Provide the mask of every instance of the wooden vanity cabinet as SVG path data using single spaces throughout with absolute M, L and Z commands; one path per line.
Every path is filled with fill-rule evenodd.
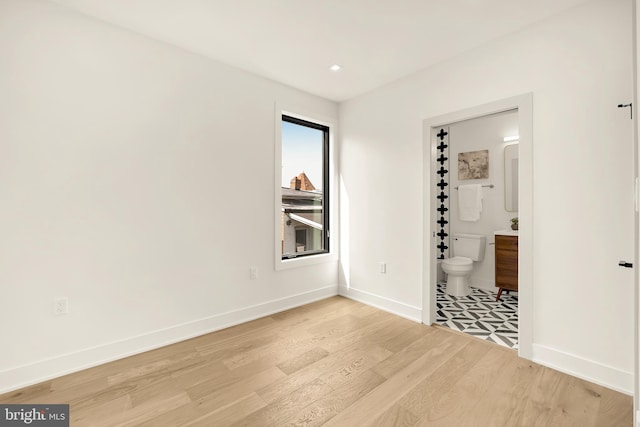
M 503 290 L 518 291 L 518 236 L 499 235 L 495 235 L 495 284 L 499 289 L 496 301 L 500 299 Z

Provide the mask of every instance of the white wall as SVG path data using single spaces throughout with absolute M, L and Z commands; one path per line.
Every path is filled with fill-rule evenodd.
M 639 271 L 640 265 L 640 230 L 639 215 L 636 210 L 635 219 L 635 256 L 634 260 L 635 302 L 635 355 L 634 412 L 634 422 L 636 427 L 640 427 L 640 279 L 640 275 Z M 634 73 L 633 84 L 634 88 L 633 101 L 633 107 L 637 109 L 639 104 L 638 87 L 640 80 L 640 33 L 638 27 L 640 20 L 640 11 L 637 0 L 633 0 L 633 8 L 634 56 Z M 638 170 L 640 163 L 640 154 L 638 136 L 638 114 L 634 114 L 634 125 L 635 170 L 636 180 L 638 177 Z
M 3 304 L 0 313 L 0 392 L 66 372 L 337 293 L 337 262 L 274 271 L 274 215 L 274 134 L 276 102 L 299 107 L 304 112 L 337 119 L 337 105 L 138 35 L 68 11 L 56 5 L 34 0 L 1 0 L 0 7 L 0 291 Z M 53 298 L 59 296 L 69 297 L 70 315 L 53 317 Z M 258 280 L 249 281 L 249 267 L 258 267 Z
M 633 257 L 633 190 L 632 131 L 628 113 L 617 108 L 617 104 L 631 100 L 631 0 L 600 0 L 586 4 L 341 105 L 340 116 L 342 133 L 341 164 L 342 195 L 348 198 L 349 210 L 343 217 L 342 229 L 349 237 L 350 249 L 341 255 L 347 264 L 341 277 L 349 278 L 340 292 L 356 295 L 392 310 L 414 313 L 422 298 L 422 266 L 424 262 L 422 242 L 422 215 L 423 176 L 422 148 L 422 120 L 532 91 L 534 103 L 533 158 L 533 296 L 534 317 L 533 346 L 534 360 L 625 391 L 632 391 L 633 351 L 633 270 L 617 267 L 618 260 Z M 384 259 L 388 264 L 387 275 L 378 274 L 375 263 Z
M 505 144 L 504 137 L 518 135 L 518 111 L 512 111 L 471 120 L 462 121 L 449 126 L 450 188 L 450 237 L 455 233 L 468 233 L 486 235 L 485 257 L 483 261 L 474 263 L 474 269 L 470 277 L 471 285 L 475 287 L 495 291 L 495 264 L 494 245 L 494 231 L 499 230 L 510 229 L 510 219 L 518 216 L 518 212 L 509 212 L 505 211 L 504 150 Z M 452 188 L 467 184 L 493 184 L 494 188 L 483 188 L 483 208 L 480 219 L 474 222 L 460 221 L 459 216 L 458 192 Z M 489 178 L 478 180 L 459 180 L 457 160 L 459 153 L 482 150 L 489 150 Z

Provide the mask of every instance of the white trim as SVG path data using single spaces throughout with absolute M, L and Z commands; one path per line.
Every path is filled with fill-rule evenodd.
M 557 350 L 538 344 L 533 344 L 533 361 L 540 364 L 565 373 L 603 386 L 629 395 L 633 394 L 634 383 L 633 374 L 625 371 L 574 355 Z
M 435 212 L 435 188 L 436 152 L 435 128 L 466 120 L 477 118 L 496 113 L 517 109 L 519 124 L 519 221 L 521 225 L 519 231 L 519 260 L 518 264 L 519 298 L 519 329 L 518 333 L 519 347 L 518 353 L 520 357 L 531 359 L 533 338 L 533 226 L 533 95 L 529 93 L 423 120 L 423 206 L 423 318 L 423 323 L 430 325 L 435 322 L 436 300 L 436 279 L 435 238 L 435 221 L 430 213 Z
M 636 210 L 634 214 L 634 326 L 634 375 L 635 379 L 634 384 L 634 401 L 635 426 L 640 427 L 640 270 L 640 220 L 638 210 L 638 190 L 638 177 L 640 174 L 640 160 L 638 111 L 640 106 L 638 97 L 640 72 L 640 34 L 638 30 L 638 22 L 640 19 L 640 10 L 638 7 L 637 0 L 633 0 L 632 5 L 632 35 L 633 57 L 633 97 L 632 104 L 636 111 L 633 118 L 634 171 L 636 186 L 636 190 L 635 194 L 636 202 Z
M 338 119 L 317 114 L 306 109 L 293 106 L 285 106 L 276 102 L 274 112 L 274 180 L 274 267 L 276 271 L 318 264 L 338 261 L 339 245 L 339 218 L 338 214 L 339 204 L 338 182 L 337 157 L 338 148 L 337 143 L 338 128 L 337 124 Z M 282 169 L 281 160 L 282 156 L 281 133 L 282 114 L 292 117 L 320 124 L 329 128 L 329 172 L 330 176 L 329 183 L 329 215 L 330 249 L 328 253 L 288 259 L 282 259 L 281 246 L 281 207 Z
M 0 394 L 31 385 L 57 377 L 172 344 L 293 308 L 338 295 L 338 286 L 334 285 L 295 295 L 259 304 L 185 323 L 172 326 L 168 328 L 93 347 L 28 364 L 11 368 L 0 372 Z
M 377 308 L 382 310 L 416 322 L 422 323 L 422 312 L 421 308 L 406 304 L 365 291 L 359 290 L 352 287 L 347 288 L 345 285 L 339 285 L 339 295 L 349 298 L 354 300 Z

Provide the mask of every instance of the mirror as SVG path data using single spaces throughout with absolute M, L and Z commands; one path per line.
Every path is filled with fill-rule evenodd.
M 518 207 L 518 143 L 508 145 L 504 147 L 504 158 L 505 162 L 504 166 L 505 194 L 504 201 L 505 199 L 505 210 L 509 212 L 518 212 Z

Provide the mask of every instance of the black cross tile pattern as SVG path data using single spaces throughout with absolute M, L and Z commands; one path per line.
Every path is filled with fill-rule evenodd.
M 449 152 L 449 146 L 448 129 L 441 128 L 437 134 L 438 140 L 438 145 L 437 147 L 439 156 L 437 160 L 440 169 L 435 172 L 439 175 L 440 180 L 436 185 L 440 191 L 436 197 L 439 202 L 439 206 L 437 209 L 439 219 L 436 223 L 439 224 L 439 230 L 436 235 L 439 237 L 438 252 L 437 259 L 443 259 L 448 258 L 449 254 L 448 249 L 449 225 L 449 200 L 449 192 L 448 188 L 449 184 L 449 164 L 448 160 Z
M 484 289 L 472 288 L 472 292 L 469 296 L 459 297 L 451 296 L 445 293 L 446 283 L 439 283 L 437 287 L 437 306 L 436 323 L 467 334 L 513 349 L 518 349 L 518 298 L 517 293 L 503 294 L 500 301 L 495 301 L 496 293 Z
M 440 227 L 444 227 L 447 223 L 448 225 L 448 220 L 447 222 L 444 218 L 442 218 L 436 222 L 442 226 Z

